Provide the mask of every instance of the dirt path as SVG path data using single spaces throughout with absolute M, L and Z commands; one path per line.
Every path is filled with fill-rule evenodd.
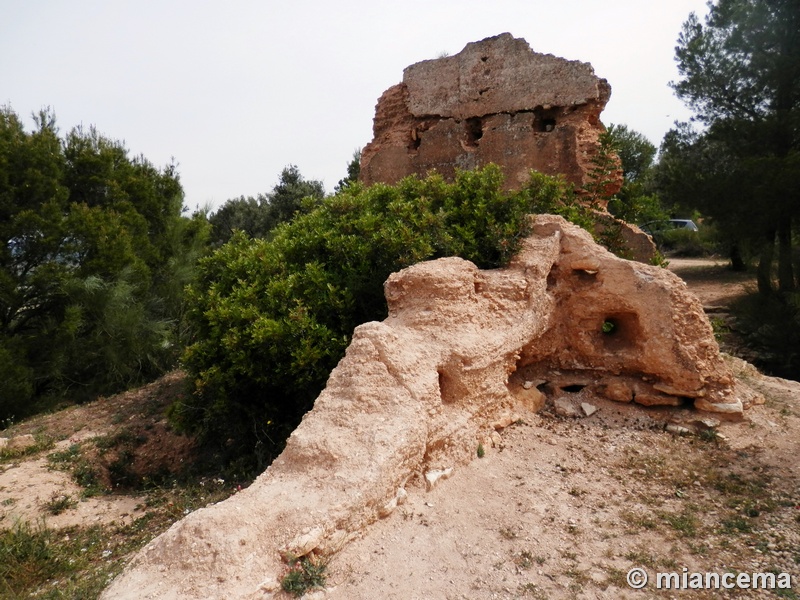
M 690 258 L 670 258 L 668 268 L 686 281 L 690 290 L 697 295 L 705 307 L 714 307 L 727 306 L 756 287 L 755 275 L 749 272 L 739 273 L 730 270 L 728 261 L 720 259 Z

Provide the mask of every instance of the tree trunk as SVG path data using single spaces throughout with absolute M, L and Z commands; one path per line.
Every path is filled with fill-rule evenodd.
M 738 242 L 733 242 L 730 247 L 729 252 L 729 256 L 731 264 L 731 269 L 736 272 L 742 272 L 746 270 L 746 265 L 742 257 Z
M 758 291 L 763 295 L 768 295 L 773 292 L 772 279 L 771 275 L 774 252 L 775 230 L 770 230 L 765 236 L 763 245 L 760 253 L 759 262 L 757 269 L 757 277 Z
M 792 292 L 795 288 L 794 274 L 792 261 L 791 220 L 790 216 L 780 220 L 777 233 L 778 237 L 779 254 L 778 259 L 778 268 L 779 288 L 780 292 Z

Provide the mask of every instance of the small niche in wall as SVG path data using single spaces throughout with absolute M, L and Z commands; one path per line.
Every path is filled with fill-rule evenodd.
M 533 126 L 534 131 L 541 132 L 552 132 L 556 127 L 557 123 L 558 109 L 550 108 L 536 107 L 533 112 L 534 115 Z
M 410 133 L 410 141 L 408 145 L 408 149 L 410 152 L 414 152 L 418 150 L 421 143 L 421 139 L 419 133 L 417 129 L 412 129 Z
M 605 349 L 612 352 L 629 350 L 636 351 L 640 350 L 643 342 L 642 338 L 643 334 L 638 317 L 635 313 L 616 313 L 605 316 L 598 326 L 600 338 Z
M 483 119 L 479 117 L 473 117 L 465 120 L 464 122 L 466 137 L 466 147 L 477 147 L 483 135 Z

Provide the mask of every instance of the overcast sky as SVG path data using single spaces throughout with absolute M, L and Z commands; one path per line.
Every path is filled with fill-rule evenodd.
M 401 80 L 405 66 L 446 53 L 456 54 L 469 42 L 506 32 L 526 39 L 535 51 L 592 63 L 597 75 L 610 81 L 613 96 L 602 116 L 603 123 L 623 123 L 647 136 L 657 146 L 674 121 L 690 116 L 667 85 L 677 77 L 673 51 L 682 23 L 692 11 L 706 15 L 705 0 L 603 0 L 493 0 L 314 1 L 232 0 L 217 2 L 194 0 L 0 0 L 0 104 L 7 104 L 32 128 L 31 114 L 46 106 L 54 108 L 62 134 L 77 124 L 92 125 L 108 137 L 124 141 L 133 155 L 142 154 L 160 167 L 176 159 L 189 208 L 210 204 L 217 207 L 229 198 L 271 191 L 283 167 L 295 163 L 306 178 L 322 180 L 329 192 L 343 176 L 353 151 L 371 141 L 375 102 L 384 90 Z

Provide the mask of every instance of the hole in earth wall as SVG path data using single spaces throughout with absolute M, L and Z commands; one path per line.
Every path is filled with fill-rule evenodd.
M 598 272 L 597 270 L 581 269 L 574 269 L 573 274 L 579 282 L 586 283 L 597 283 L 598 279 L 597 276 Z
M 538 107 L 539 108 L 534 109 L 533 130 L 539 132 L 550 132 L 554 130 L 557 124 L 557 115 L 558 109 Z
M 473 117 L 465 120 L 466 144 L 469 147 L 477 147 L 480 140 L 483 136 L 483 123 L 481 117 Z
M 570 393 L 577 393 L 584 389 L 587 386 L 580 384 L 569 384 L 571 385 L 562 386 L 560 389 L 563 391 Z
M 438 380 L 441 399 L 443 404 L 449 404 L 455 402 L 457 397 L 454 383 L 451 377 L 440 368 L 438 371 Z
M 547 291 L 553 290 L 557 285 L 559 281 L 559 271 L 558 266 L 554 264 L 548 273 L 546 281 L 546 287 Z
M 642 332 L 638 317 L 635 313 L 615 313 L 606 315 L 598 325 L 598 332 L 603 345 L 606 350 L 614 352 L 622 350 L 637 350 L 641 348 L 642 340 Z
M 416 129 L 412 129 L 410 133 L 410 141 L 408 145 L 408 150 L 413 152 L 419 149 L 421 143 L 421 139 L 419 133 Z

